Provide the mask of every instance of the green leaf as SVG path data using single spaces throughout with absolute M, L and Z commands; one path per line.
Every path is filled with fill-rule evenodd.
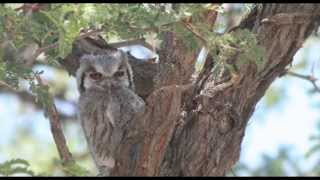
M 225 63 L 224 61 L 231 58 L 234 55 L 238 53 L 238 57 L 236 62 L 230 62 L 235 65 L 240 66 L 250 63 L 254 63 L 256 66 L 258 71 L 261 71 L 264 66 L 265 50 L 262 46 L 258 45 L 256 37 L 254 34 L 247 30 L 238 30 L 233 32 L 225 34 L 222 36 L 217 36 L 215 37 L 212 35 L 206 38 L 212 40 L 209 43 L 209 47 L 211 51 L 216 51 L 214 50 L 219 49 L 219 56 L 218 61 L 221 61 Z
M 25 160 L 23 159 L 14 159 L 6 161 L 5 162 L 0 164 L 0 174 L 7 176 L 16 174 L 21 173 L 27 174 L 33 176 L 34 174 L 34 172 L 28 169 L 30 164 Z
M 320 144 L 318 144 L 314 146 L 306 153 L 305 157 L 306 156 L 308 158 L 312 155 L 318 152 L 320 152 Z
M 70 162 L 66 164 L 63 164 L 62 161 L 58 160 L 57 162 L 56 160 L 56 163 L 62 165 L 62 168 L 65 173 L 70 176 L 87 176 L 89 175 L 89 171 L 81 166 L 74 162 Z
M 49 86 L 39 85 L 41 84 L 36 84 L 32 81 L 29 82 L 30 86 L 30 90 L 34 93 L 36 98 L 35 99 L 36 103 L 39 104 L 45 109 L 49 108 L 53 103 L 53 99 L 49 92 Z M 46 117 L 46 114 L 45 115 Z

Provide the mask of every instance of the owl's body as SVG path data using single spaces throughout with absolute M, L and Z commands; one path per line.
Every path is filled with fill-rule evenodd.
M 134 93 L 134 88 L 132 80 L 132 73 L 131 68 L 125 55 L 122 52 L 118 51 L 113 54 L 105 55 L 86 55 L 81 58 L 80 67 L 77 72 L 78 88 L 80 92 L 79 107 L 79 116 L 89 147 L 92 156 L 99 170 L 101 175 L 109 175 L 110 172 L 115 165 L 117 149 L 124 134 L 123 130 L 127 123 L 135 119 L 138 114 L 143 112 L 144 108 L 144 102 L 139 96 Z

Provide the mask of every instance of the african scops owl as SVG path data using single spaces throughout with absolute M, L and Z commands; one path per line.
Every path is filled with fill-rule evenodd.
M 120 50 L 109 53 L 96 55 L 90 54 L 83 55 L 80 60 L 80 66 L 76 73 L 78 89 L 80 93 L 79 104 L 79 118 L 93 159 L 101 175 L 109 175 L 116 162 L 116 153 L 124 132 L 123 130 L 128 122 L 134 120 L 135 116 L 144 111 L 145 104 L 143 100 L 134 92 L 133 73 L 126 54 Z

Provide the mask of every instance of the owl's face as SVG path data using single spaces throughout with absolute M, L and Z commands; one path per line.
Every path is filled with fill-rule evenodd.
M 100 90 L 108 89 L 112 86 L 120 86 L 130 88 L 132 89 L 132 74 L 128 61 L 125 56 L 122 52 L 114 52 L 116 53 L 105 55 L 84 55 L 80 60 L 80 67 L 78 71 L 77 70 L 77 74 L 78 86 L 81 93 L 93 88 L 96 89 L 102 89 Z

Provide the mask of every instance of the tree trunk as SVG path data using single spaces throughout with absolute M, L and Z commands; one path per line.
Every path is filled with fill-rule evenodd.
M 136 121 L 128 127 L 128 135 L 123 139 L 112 175 L 117 176 L 222 176 L 238 161 L 243 137 L 247 123 L 253 112 L 256 105 L 272 82 L 285 71 L 286 66 L 292 62 L 293 56 L 313 30 L 317 28 L 316 22 L 319 22 L 320 4 L 264 4 L 253 9 L 251 13 L 243 19 L 239 26 L 230 30 L 247 29 L 256 34 L 258 41 L 266 50 L 263 68 L 258 71 L 256 66 L 251 63 L 241 66 L 238 71 L 237 80 L 222 88 L 221 87 L 229 83 L 226 79 L 231 79 L 225 74 L 216 76 L 210 71 L 214 64 L 215 60 L 208 56 L 202 69 L 197 78 L 192 80 L 191 76 L 194 72 L 194 66 L 198 50 L 190 53 L 180 39 L 171 32 L 165 32 L 163 45 L 159 50 L 160 64 L 145 65 L 145 69 L 154 68 L 148 75 L 140 76 L 148 79 L 142 81 L 137 76 L 135 80 L 139 95 L 143 96 L 147 105 L 145 113 Z M 215 21 L 216 15 L 208 13 L 206 18 L 211 18 L 211 23 Z M 68 67 L 67 63 L 71 61 L 66 58 L 64 64 Z M 130 60 L 135 62 L 133 56 Z M 134 65 L 134 69 L 139 69 Z

